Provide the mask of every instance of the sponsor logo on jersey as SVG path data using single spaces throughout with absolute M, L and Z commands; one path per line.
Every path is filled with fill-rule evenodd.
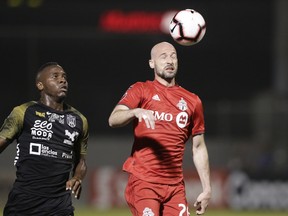
M 153 96 L 152 99 L 153 100 L 160 101 L 160 99 L 158 95 L 159 94 L 157 94 Z
M 176 124 L 179 126 L 177 127 L 183 128 L 187 125 L 188 119 L 188 114 L 186 112 L 182 112 L 178 114 L 177 113 L 176 120 Z
M 19 143 L 17 143 L 16 148 L 16 155 L 14 159 L 14 167 L 17 163 L 17 162 L 19 159 L 20 152 Z
M 183 128 L 187 125 L 189 117 L 187 112 L 185 112 L 188 108 L 187 102 L 182 98 L 181 98 L 178 103 L 177 106 L 182 112 L 178 113 L 176 116 L 176 123 L 179 128 Z M 166 112 L 159 113 L 158 111 L 154 111 L 154 115 L 156 120 L 166 121 L 170 122 L 173 121 L 173 115 L 170 113 L 164 113 Z M 152 99 L 157 96 L 159 95 L 156 95 L 158 94 L 154 95 Z
M 159 113 L 158 111 L 153 111 L 153 114 L 156 120 L 171 122 L 174 119 L 172 114 L 171 113 L 167 113 L 163 112 Z M 188 114 L 185 112 L 181 112 L 177 114 L 176 119 L 176 123 L 179 128 L 183 128 L 187 125 L 188 121 Z
M 159 113 L 158 111 L 154 111 L 154 115 L 156 120 L 167 121 L 169 122 L 173 120 L 173 115 L 170 113 L 164 113 L 166 112 Z
M 62 158 L 71 159 L 72 159 L 73 155 L 72 151 L 69 153 L 67 153 L 63 152 L 62 154 Z
M 36 116 L 38 116 L 44 118 L 45 118 L 45 112 L 43 112 L 35 111 Z
M 79 134 L 77 131 L 73 131 L 71 134 L 69 130 L 65 130 L 65 134 L 68 138 L 69 139 L 64 139 L 64 143 L 69 145 L 73 145 L 74 141 L 75 141 Z
M 56 113 L 47 112 L 46 114 L 47 114 L 49 122 L 54 122 L 58 121 L 60 124 L 64 124 L 64 115 L 60 115 Z
M 29 153 L 33 155 L 39 155 L 48 157 L 52 157 L 57 158 L 58 153 L 57 152 L 57 151 L 52 150 L 50 147 L 43 144 L 35 143 L 30 143 Z
M 36 139 L 49 140 L 51 139 L 53 134 L 52 127 L 53 127 L 52 123 L 47 121 L 35 120 L 33 127 L 32 126 L 31 131 L 32 139 Z
M 66 120 L 68 125 L 72 128 L 76 127 L 76 117 L 72 115 L 67 115 Z

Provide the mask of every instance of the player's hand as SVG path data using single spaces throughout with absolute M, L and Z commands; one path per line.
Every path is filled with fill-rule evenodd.
M 82 188 L 82 180 L 75 177 L 72 178 L 66 182 L 66 190 L 71 190 L 72 192 L 72 194 L 74 194 L 76 199 L 79 199 L 80 197 L 81 192 Z
M 138 117 L 139 122 L 143 122 L 141 121 L 144 120 L 147 128 L 155 129 L 155 118 L 152 111 L 151 110 L 139 109 L 138 113 L 136 115 L 137 119 Z
M 195 201 L 194 206 L 196 209 L 196 215 L 203 215 L 205 213 L 206 209 L 208 206 L 209 201 L 210 199 L 210 195 L 206 193 L 204 193 L 204 192 L 200 194 L 197 198 L 196 203 Z

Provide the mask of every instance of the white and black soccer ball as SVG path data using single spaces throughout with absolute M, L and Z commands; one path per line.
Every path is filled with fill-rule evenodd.
M 186 9 L 177 12 L 172 19 L 169 26 L 170 33 L 172 37 L 175 41 L 181 45 L 186 46 L 190 46 L 195 44 L 202 40 L 206 32 L 206 23 L 202 15 L 198 12 L 192 9 Z

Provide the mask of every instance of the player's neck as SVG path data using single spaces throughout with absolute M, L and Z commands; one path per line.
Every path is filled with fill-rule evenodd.
M 158 77 L 154 78 L 160 83 L 165 86 L 168 87 L 176 86 L 175 85 L 176 83 L 174 78 L 172 79 L 163 79 Z
M 52 100 L 46 97 L 41 97 L 39 101 L 46 106 L 47 106 L 55 110 L 62 111 L 63 111 L 63 102 L 62 100 L 58 102 L 59 101 Z

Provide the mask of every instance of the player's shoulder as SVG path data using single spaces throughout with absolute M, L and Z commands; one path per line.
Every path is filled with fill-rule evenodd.
M 23 119 L 25 114 L 29 107 L 30 107 L 38 103 L 35 101 L 28 101 L 30 102 L 26 102 L 19 105 L 16 105 L 12 110 L 9 115 L 10 118 L 19 119 Z
M 29 102 L 25 102 L 17 106 L 20 107 L 29 107 L 38 103 L 35 101 L 27 101 Z
M 147 80 L 145 81 L 138 81 L 133 83 L 129 86 L 128 90 L 131 89 L 136 89 L 145 88 L 153 83 L 151 82 L 153 81 Z
M 19 111 L 25 112 L 27 109 L 27 108 L 32 106 L 38 103 L 35 101 L 29 101 L 24 103 L 23 103 L 14 107 L 14 110 Z
M 138 81 L 132 84 L 131 86 L 140 86 L 151 85 L 152 81 L 148 80 L 144 81 Z
M 184 94 L 188 96 L 188 98 L 191 98 L 193 100 L 201 101 L 201 100 L 198 94 L 194 92 L 190 91 L 185 88 L 181 86 L 179 86 L 179 88 L 183 93 Z
M 191 95 L 193 97 L 199 97 L 197 94 L 197 93 L 191 91 L 182 86 L 179 85 L 179 89 L 182 91 L 186 94 Z

